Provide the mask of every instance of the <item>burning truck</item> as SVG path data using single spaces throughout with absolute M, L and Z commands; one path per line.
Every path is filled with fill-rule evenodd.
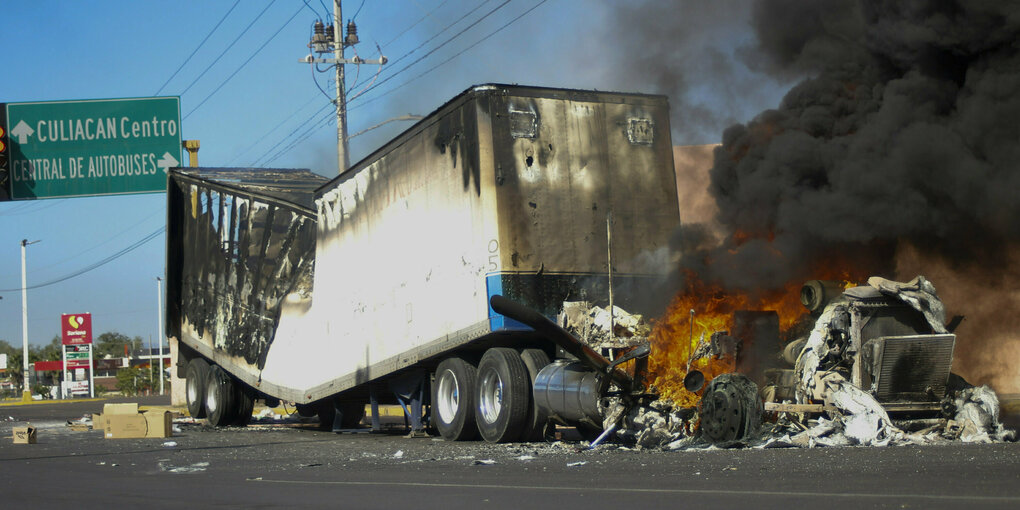
M 882 280 L 848 290 L 830 282 L 810 282 L 799 294 L 810 313 L 790 313 L 787 292 L 778 307 L 738 300 L 726 305 L 728 312 L 705 314 L 705 306 L 722 302 L 713 294 L 674 300 L 666 317 L 651 325 L 625 311 L 654 311 L 653 288 L 668 280 L 672 235 L 680 227 L 667 100 L 661 96 L 484 84 L 470 88 L 348 170 L 330 181 L 306 171 L 239 169 L 175 169 L 168 178 L 167 333 L 179 345 L 178 376 L 185 378 L 188 412 L 217 426 L 247 424 L 255 400 L 296 402 L 301 413 L 317 415 L 325 426 L 348 428 L 360 423 L 367 403 L 401 403 L 408 410 L 413 430 L 430 422 L 444 439 L 500 442 L 543 439 L 555 424 L 574 426 L 595 443 L 613 434 L 643 444 L 700 437 L 718 443 L 754 437 L 766 414 L 806 428 L 805 414 L 829 413 L 857 443 L 870 443 L 866 425 L 885 438 L 902 430 L 889 412 L 930 429 L 942 416 L 953 415 L 950 368 L 955 338 L 932 288 L 923 279 L 904 286 Z M 601 311 L 586 304 L 609 302 Z

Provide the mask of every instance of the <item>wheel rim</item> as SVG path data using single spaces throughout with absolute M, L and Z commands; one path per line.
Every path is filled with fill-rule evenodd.
M 218 405 L 218 396 L 215 390 L 215 385 L 210 385 L 209 391 L 207 392 L 205 405 L 206 405 L 207 412 L 211 415 L 216 412 Z
M 438 408 L 439 416 L 443 423 L 452 423 L 454 420 L 459 409 L 459 383 L 455 374 L 450 370 L 446 370 L 440 374 L 437 392 Z
M 484 420 L 488 423 L 494 423 L 500 414 L 502 406 L 503 383 L 499 375 L 495 370 L 489 369 L 485 373 L 480 382 L 480 393 L 479 406 Z

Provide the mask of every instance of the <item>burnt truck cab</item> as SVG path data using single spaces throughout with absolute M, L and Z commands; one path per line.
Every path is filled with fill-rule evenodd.
M 821 378 L 836 375 L 871 397 L 889 413 L 909 417 L 939 412 L 946 397 L 956 337 L 945 325 L 945 312 L 933 286 L 921 276 L 904 284 L 874 277 L 866 284 L 843 290 L 835 282 L 812 281 L 806 283 L 802 291 L 802 302 L 812 314 L 814 326 L 809 335 L 793 341 L 784 349 L 782 358 L 795 368 L 767 370 L 765 376 L 765 410 L 785 410 L 781 403 L 794 401 L 799 405 L 831 403 Z M 959 322 L 954 320 L 950 330 Z

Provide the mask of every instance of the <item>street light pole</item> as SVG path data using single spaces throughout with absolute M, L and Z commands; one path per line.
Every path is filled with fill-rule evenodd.
M 158 362 L 159 366 L 160 395 L 164 395 L 164 378 L 163 355 L 163 339 L 164 333 L 163 328 L 162 291 L 161 286 L 162 278 L 156 276 L 157 286 L 158 325 L 157 326 L 158 336 L 158 352 L 159 358 Z
M 22 273 L 21 277 L 22 289 L 22 304 L 23 336 L 23 384 L 22 401 L 32 401 L 32 396 L 29 381 L 29 364 L 28 331 L 27 283 L 26 272 L 26 246 L 32 244 L 39 242 L 38 240 L 29 242 L 26 238 L 20 242 L 21 246 L 21 265 Z

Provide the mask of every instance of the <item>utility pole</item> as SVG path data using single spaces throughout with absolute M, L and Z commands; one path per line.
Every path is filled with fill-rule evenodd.
M 26 274 L 26 246 L 32 244 L 38 243 L 39 240 L 29 242 L 26 238 L 19 243 L 21 244 L 22 294 L 23 346 L 23 386 L 22 401 L 31 401 L 32 399 L 30 383 L 28 337 L 27 279 Z
M 344 57 L 344 47 L 350 37 L 350 28 L 348 28 L 348 35 L 345 39 L 343 44 L 334 43 L 334 58 L 337 62 L 336 69 L 336 96 L 338 155 L 339 172 L 341 173 L 349 167 L 350 160 L 348 148 L 346 108 L 345 73 L 343 61 Z M 343 19 L 342 14 L 341 0 L 334 0 L 334 39 Z M 356 40 L 356 28 L 353 36 Z
M 320 21 L 316 21 L 309 47 L 314 53 L 321 55 L 332 52 L 334 58 L 317 58 L 310 54 L 298 61 L 310 64 L 326 63 L 336 65 L 336 98 L 334 102 L 336 107 L 337 121 L 337 137 L 338 173 L 342 173 L 350 164 L 348 145 L 346 109 L 346 96 L 344 80 L 345 75 L 344 64 L 375 64 L 382 65 L 387 62 L 387 57 L 380 55 L 379 59 L 366 60 L 356 56 L 351 59 L 344 58 L 344 48 L 352 47 L 359 42 L 356 24 L 352 21 L 348 21 L 346 29 L 346 36 L 341 38 L 342 32 L 342 17 L 341 0 L 334 0 L 334 23 L 327 27 Z
M 158 321 L 157 329 L 158 333 L 159 374 L 159 387 L 160 395 L 164 395 L 164 378 L 163 355 L 163 337 L 164 337 L 162 309 L 162 297 L 163 297 L 161 285 L 162 279 L 161 277 L 156 277 L 157 285 Z

